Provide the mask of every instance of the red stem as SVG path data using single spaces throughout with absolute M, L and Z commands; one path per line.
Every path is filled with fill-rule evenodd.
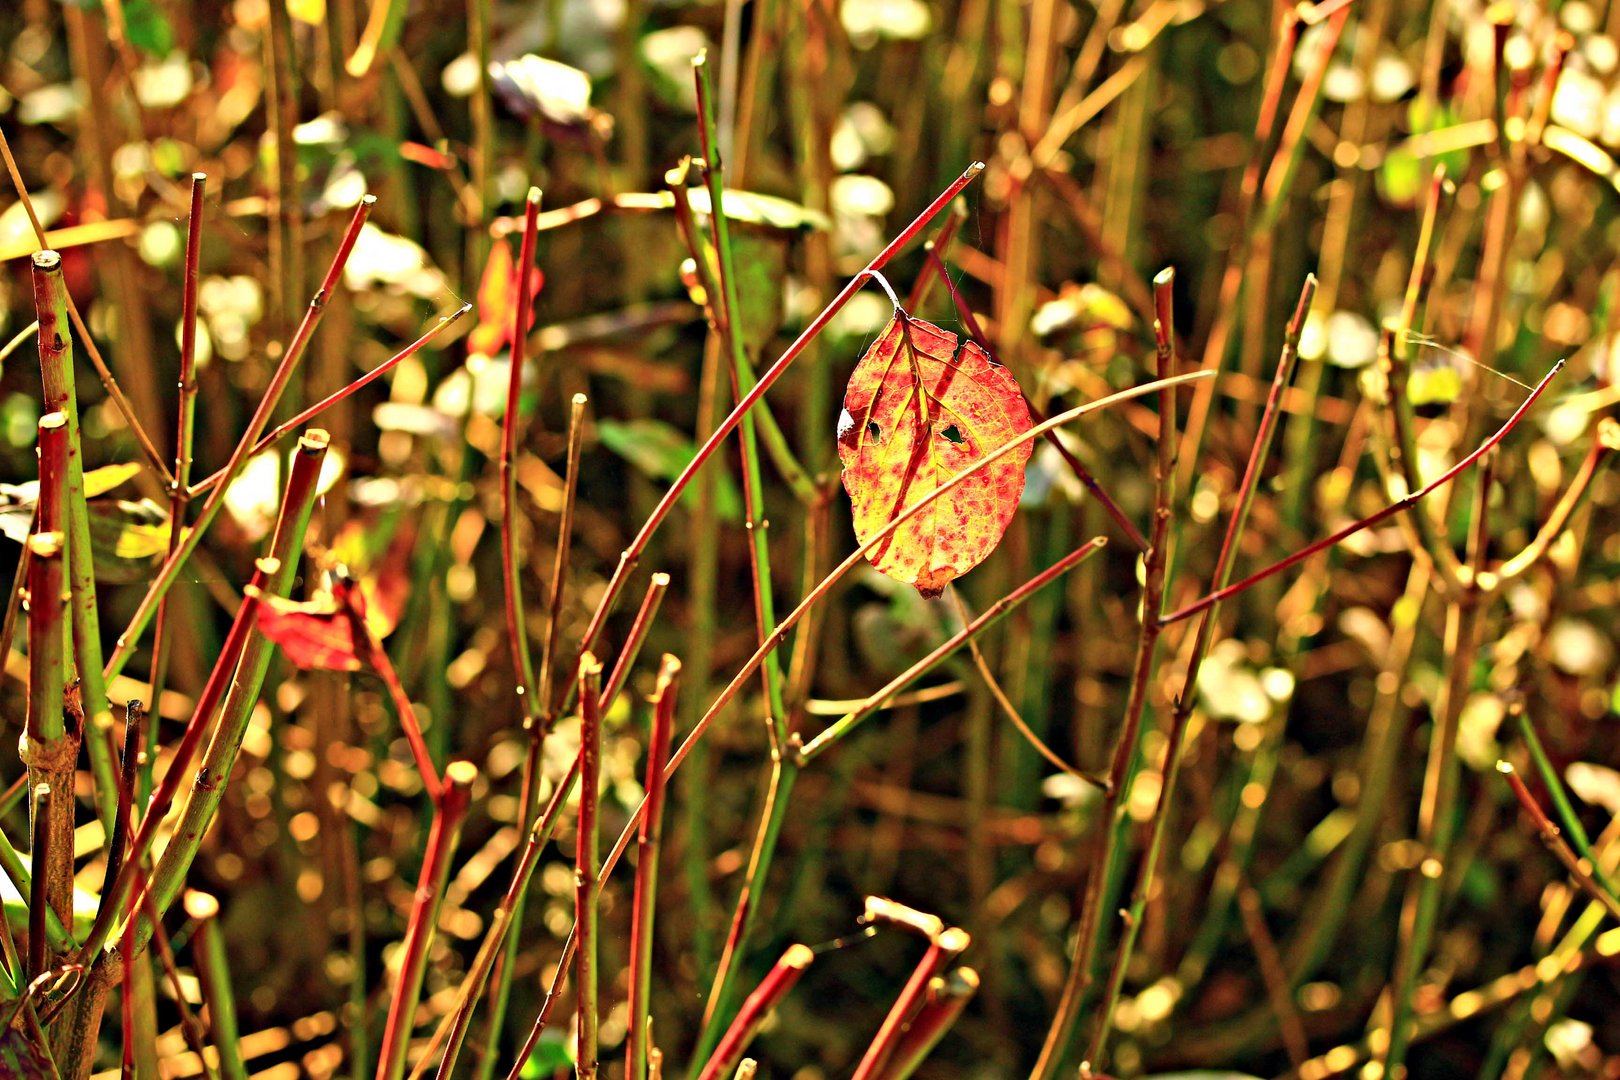
M 33 530 L 29 539 L 28 604 L 28 634 L 30 675 L 26 730 L 31 753 L 45 753 L 64 736 L 63 716 L 66 655 L 66 510 L 70 450 L 66 417 L 62 412 L 51 412 L 38 422 L 39 485 Z
M 769 1014 L 791 989 L 814 959 L 814 953 L 803 944 L 791 945 L 744 1003 L 700 1074 L 699 1080 L 728 1080 L 747 1047 Z
M 195 406 L 195 350 L 197 319 L 197 295 L 200 260 L 201 231 L 206 173 L 192 173 L 192 181 L 183 283 L 174 480 L 170 488 L 169 531 L 166 555 L 172 555 L 179 546 L 190 495 L 188 488 L 192 461 Z M 159 605 L 155 618 L 149 683 L 153 702 L 160 702 L 167 673 L 169 653 L 169 598 L 166 593 Z
M 363 642 L 372 666 L 384 684 L 399 715 L 402 728 L 430 799 L 436 803 L 440 801 L 443 786 L 410 700 L 383 644 L 367 620 L 365 600 L 359 586 L 347 583 L 340 588 L 341 600 L 348 613 L 357 645 Z
M 1187 618 L 1301 562 L 1322 551 L 1412 506 L 1424 497 L 1455 479 L 1501 442 L 1519 422 L 1562 368 L 1566 361 L 1559 359 L 1504 424 L 1477 448 L 1429 484 L 1370 515 L 1233 584 L 1218 590 L 1164 617 L 1162 621 L 1167 624 Z
M 458 842 L 460 829 L 470 803 L 470 788 L 478 773 L 470 762 L 456 761 L 447 766 L 445 784 L 435 800 L 435 811 L 402 950 L 403 957 L 384 1032 L 376 1080 L 395 1080 L 403 1074 L 404 1061 L 425 971 L 427 955 L 434 931 L 452 856 Z
M 104 675 L 110 679 L 121 671 L 132 655 L 143 632 L 153 616 L 157 603 L 164 597 L 220 508 L 230 480 L 238 474 L 271 418 L 325 310 L 376 198 L 367 194 L 357 206 L 320 288 L 311 300 L 303 318 L 262 395 L 250 421 L 222 471 L 222 477 L 203 504 L 196 521 L 180 545 L 166 559 L 105 664 Z
M 107 937 L 117 913 L 130 920 L 141 910 L 142 899 L 131 892 L 135 872 L 151 849 L 161 823 L 166 816 L 209 727 L 209 723 L 230 684 L 240 655 L 256 622 L 260 592 L 266 579 L 280 566 L 276 559 L 260 559 L 217 659 L 163 777 L 150 798 L 113 891 L 103 895 L 96 920 L 78 959 L 87 964 L 95 958 Z M 132 901 L 126 906 L 118 902 L 126 896 Z
M 135 940 L 138 921 L 131 919 L 126 924 L 121 944 L 122 984 L 121 1005 L 122 1039 L 121 1074 L 124 1080 L 138 1080 L 136 1068 L 135 985 Z M 137 881 L 137 888 L 144 888 L 144 882 Z
M 626 1080 L 645 1080 L 648 1062 L 651 995 L 651 958 L 658 878 L 658 862 L 667 782 L 663 774 L 672 736 L 678 692 L 679 660 L 666 653 L 662 663 L 654 696 L 654 711 L 646 762 L 646 810 L 641 816 L 630 947 L 629 1031 L 626 1043 Z
M 660 572 L 652 575 L 641 606 L 629 631 L 625 642 L 604 685 L 600 696 L 601 706 L 604 712 L 608 710 L 622 688 L 637 657 L 659 608 L 670 581 L 669 574 Z
M 46 914 L 50 907 L 48 888 L 52 875 L 50 871 L 52 841 L 51 812 L 53 793 L 49 783 L 39 783 L 33 790 L 33 821 L 31 847 L 32 873 L 29 902 L 29 927 L 27 977 L 34 980 L 45 972 L 48 960 Z
M 975 162 L 923 209 L 921 213 L 859 272 L 855 275 L 757 381 L 696 452 L 691 461 L 671 485 L 622 554 L 619 563 L 605 589 L 582 640 L 581 651 L 593 649 L 634 565 L 697 471 L 800 354 L 825 329 L 839 310 L 855 295 L 874 272 L 882 268 L 938 215 L 984 168 L 983 162 Z
M 963 967 L 930 982 L 923 1004 L 897 1041 L 895 1050 L 877 1080 L 903 1080 L 911 1074 L 960 1016 L 980 985 L 979 976 L 973 968 Z
M 970 944 L 969 934 L 959 929 L 951 927 L 934 938 L 899 995 L 855 1072 L 853 1080 L 875 1080 L 882 1075 L 898 1048 L 899 1042 L 922 1007 L 931 981 Z
M 602 711 L 600 705 L 601 665 L 588 650 L 579 661 L 578 685 L 581 708 L 581 780 L 577 829 L 575 880 L 575 905 L 579 947 L 576 954 L 578 1010 L 577 1075 L 581 1080 L 594 1080 L 598 1071 L 598 956 L 597 909 L 600 891 L 600 828 L 598 821 L 601 775 L 601 737 Z
M 126 703 L 125 732 L 122 751 L 120 781 L 113 833 L 108 840 L 108 859 L 103 879 L 102 894 L 108 895 L 116 885 L 122 867 L 129 834 L 133 824 L 133 807 L 140 754 L 142 702 L 132 699 Z
M 452 324 L 471 310 L 471 303 L 465 303 L 449 315 L 441 316 L 435 324 L 410 344 L 368 372 L 265 434 L 254 444 L 250 457 L 273 445 L 331 407 L 342 402 L 364 387 L 375 381 L 424 347 Z M 214 488 L 224 479 L 226 470 L 222 468 L 189 488 L 187 497 L 194 498 Z

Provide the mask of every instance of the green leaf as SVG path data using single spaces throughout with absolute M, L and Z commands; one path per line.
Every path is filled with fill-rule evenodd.
M 175 34 L 163 12 L 153 0 L 126 0 L 123 6 L 127 41 L 133 46 L 150 57 L 166 57 L 174 47 Z
M 149 501 L 103 500 L 90 504 L 89 523 L 92 554 L 97 581 L 112 584 L 131 584 L 149 581 L 167 554 L 169 529 L 167 512 Z
M 782 325 L 784 315 L 782 297 L 787 265 L 787 244 L 780 237 L 739 230 L 731 235 L 733 263 L 736 270 L 739 317 L 744 345 L 751 355 L 757 354 Z
M 647 419 L 625 421 L 602 420 L 597 423 L 597 434 L 602 445 L 623 458 L 639 471 L 651 478 L 668 482 L 673 481 L 695 457 L 697 447 L 678 430 L 660 421 Z M 723 474 L 717 487 L 716 511 L 722 522 L 735 523 L 742 519 L 742 500 L 734 480 L 727 474 Z M 689 509 L 696 505 L 698 487 L 690 486 L 682 493 L 682 500 Z
M 1397 146 L 1388 152 L 1376 175 L 1376 184 L 1379 194 L 1385 201 L 1398 206 L 1411 206 L 1417 201 L 1423 188 L 1425 171 L 1422 160 L 1411 150 L 1403 146 Z
M 89 931 L 98 912 L 100 900 L 97 894 L 81 888 L 76 883 L 72 893 L 73 923 L 72 934 L 78 939 L 82 939 Z M 13 927 L 26 927 L 28 923 L 28 904 L 7 873 L 0 872 L 0 901 L 3 905 L 6 917 Z M 31 866 L 30 856 L 26 853 L 18 853 L 25 869 Z
M 1458 398 L 1462 389 L 1461 374 L 1448 363 L 1439 365 L 1422 364 L 1415 366 L 1408 377 L 1407 392 L 1409 402 L 1414 406 L 1434 404 L 1450 404 Z
M 574 1058 L 570 1050 L 570 1041 L 559 1034 L 554 1037 L 548 1034 L 540 1040 L 529 1057 L 524 1063 L 520 1076 L 525 1080 L 539 1080 L 550 1077 L 558 1071 L 573 1068 Z

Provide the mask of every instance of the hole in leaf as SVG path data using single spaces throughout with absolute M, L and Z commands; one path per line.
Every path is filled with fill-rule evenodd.
M 942 430 L 940 434 L 951 443 L 959 445 L 965 443 L 965 439 L 957 425 L 951 424 Z
M 869 421 L 866 427 L 866 432 L 869 438 L 876 440 L 881 437 L 881 430 L 879 425 L 874 421 Z

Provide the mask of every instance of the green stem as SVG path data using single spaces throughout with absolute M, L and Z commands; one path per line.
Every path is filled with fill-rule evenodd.
M 773 651 L 761 668 L 768 714 L 766 720 L 773 757 L 766 798 L 766 809 L 753 846 L 750 863 L 711 989 L 693 1063 L 705 1061 L 729 1021 L 736 990 L 739 954 L 745 951 L 799 768 L 781 753 L 787 737 L 787 712 L 782 691 L 783 681 L 779 658 Z M 723 169 L 715 136 L 714 101 L 705 54 L 700 54 L 693 63 L 699 106 L 700 136 L 704 151 L 719 283 L 724 305 L 724 339 L 731 356 L 739 409 L 758 385 L 741 342 L 736 282 L 722 189 Z M 763 643 L 777 632 L 768 537 L 755 419 L 751 413 L 742 414 L 739 427 L 758 640 Z
M 118 786 L 115 770 L 106 738 L 113 726 L 102 669 L 102 655 L 88 510 L 85 500 L 78 408 L 75 387 L 72 340 L 67 328 L 67 294 L 58 253 L 43 250 L 33 257 L 33 288 L 39 331 L 39 349 L 45 409 L 65 417 L 66 471 L 62 522 L 51 530 L 65 532 L 66 575 L 71 592 L 72 655 L 79 674 L 79 690 L 86 723 L 84 734 L 94 775 L 96 813 L 109 833 L 115 817 Z
M 1488 540 L 1488 496 L 1493 476 L 1489 457 L 1478 478 L 1469 555 L 1460 589 L 1447 599 L 1444 647 L 1446 675 L 1434 705 L 1434 720 L 1418 822 L 1418 840 L 1424 850 L 1416 880 L 1409 886 L 1402 912 L 1396 968 L 1392 982 L 1393 1006 L 1389 1041 L 1381 1062 L 1386 1076 L 1405 1076 L 1405 1054 L 1410 1042 L 1417 987 L 1439 919 L 1441 899 L 1456 826 L 1460 765 L 1456 747 L 1461 715 L 1473 675 L 1485 605 L 1490 596 L 1478 585 Z
M 1168 546 L 1176 476 L 1176 405 L 1174 388 L 1163 383 L 1174 371 L 1173 319 L 1171 307 L 1174 273 L 1168 269 L 1156 277 L 1155 307 L 1156 361 L 1161 381 L 1153 511 L 1148 547 L 1144 556 L 1140 630 L 1123 725 L 1114 749 L 1098 819 L 1102 830 L 1095 842 L 1100 858 L 1093 860 L 1074 937 L 1074 952 L 1059 1002 L 1032 1074 L 1032 1080 L 1050 1080 L 1063 1070 L 1072 1045 L 1075 1026 L 1086 1001 L 1093 977 L 1092 969 L 1108 928 L 1105 913 L 1112 911 L 1121 884 L 1130 825 L 1128 797 L 1142 764 L 1142 722 L 1154 667 L 1157 644 L 1163 628 L 1163 602 L 1169 573 Z M 1108 998 L 1098 1030 L 1098 1042 L 1105 1038 L 1113 997 Z M 1129 920 L 1120 956 L 1127 955 L 1138 920 Z
M 764 886 L 767 871 L 773 859 L 787 815 L 788 806 L 800 769 L 792 759 L 777 754 L 771 762 L 761 822 L 756 834 L 743 884 L 706 1007 L 703 1026 L 691 1062 L 689 1080 L 699 1080 L 704 1065 L 715 1051 L 733 1018 L 741 985 L 737 979 L 740 966 L 738 957 L 754 928 L 759 908 L 758 897 Z
M 576 956 L 577 1028 L 576 1074 L 579 1080 L 595 1080 L 598 1072 L 599 1012 L 599 951 L 598 912 L 601 890 L 600 829 L 598 822 L 601 775 L 602 710 L 600 706 L 601 665 L 589 651 L 581 658 L 578 680 L 581 711 L 580 792 L 575 871 L 575 908 L 578 946 Z
M 102 670 L 106 680 L 118 675 L 131 658 L 141 636 L 154 615 L 157 603 L 165 596 L 207 530 L 223 508 L 225 491 L 240 473 L 288 385 L 319 322 L 376 199 L 367 194 L 357 206 L 320 287 L 313 297 L 300 324 L 263 392 L 248 425 L 222 471 L 218 484 L 213 488 L 179 547 L 165 560 Z
M 266 636 L 255 632 L 247 642 L 224 700 L 217 728 L 204 753 L 201 767 L 174 832 L 153 872 L 151 890 L 158 912 L 166 911 L 182 891 L 190 867 L 219 808 L 276 647 Z M 316 428 L 301 438 L 293 460 L 269 554 L 278 564 L 265 581 L 265 593 L 286 598 L 297 578 L 300 556 L 316 496 L 318 480 L 327 449 L 326 433 Z M 149 938 L 149 929 L 139 940 Z
M 1591 865 L 1593 877 L 1611 894 L 1619 892 L 1592 849 L 1589 837 L 1570 801 L 1562 781 L 1547 755 L 1533 724 L 1524 708 L 1516 704 L 1510 711 L 1542 782 L 1550 794 L 1563 829 L 1575 851 Z
M 0 830 L 0 870 L 9 878 L 20 897 L 29 897 L 32 887 L 32 876 L 31 871 L 4 832 Z M 65 925 L 54 909 L 47 911 L 45 928 L 48 943 L 52 949 L 65 954 L 77 946 Z
M 508 391 L 503 416 L 499 466 L 501 489 L 501 544 L 507 636 L 517 680 L 516 690 L 528 726 L 538 729 L 546 696 L 544 688 L 538 691 L 529 645 L 522 592 L 517 527 L 517 488 L 515 458 L 519 437 L 519 414 L 528 330 L 532 311 L 530 283 L 532 279 L 537 217 L 542 196 L 538 188 L 530 188 L 525 205 L 525 222 L 518 263 L 514 320 L 511 335 Z M 528 825 L 528 809 L 526 805 L 524 825 Z M 540 737 L 537 729 L 530 736 Z
M 192 951 L 201 988 L 202 998 L 208 1009 L 208 1023 L 213 1043 L 219 1055 L 221 1080 L 247 1080 L 247 1069 L 242 1055 L 235 1004 L 224 936 L 218 920 L 220 904 L 212 895 L 191 891 L 185 898 L 186 913 L 198 924 L 192 939 Z

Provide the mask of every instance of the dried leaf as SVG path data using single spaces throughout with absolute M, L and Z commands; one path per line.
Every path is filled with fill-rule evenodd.
M 962 470 L 1030 429 L 1029 411 L 1014 377 L 973 342 L 960 343 L 954 334 L 897 310 L 878 339 L 869 347 L 851 375 L 838 432 L 844 484 L 852 502 L 856 535 L 862 543 Z M 980 470 L 889 535 L 868 554 L 874 565 L 886 575 L 915 586 L 926 597 L 936 596 L 953 580 L 980 563 L 998 544 L 1017 507 L 1031 450 L 1027 443 Z

